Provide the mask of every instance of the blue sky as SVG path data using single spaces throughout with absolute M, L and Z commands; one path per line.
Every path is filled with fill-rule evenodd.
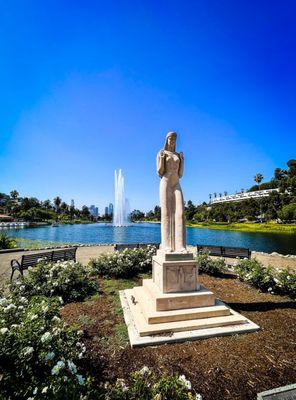
M 96 204 L 102 210 L 113 198 L 113 169 L 123 168 L 126 180 L 126 191 L 132 208 L 148 210 L 158 203 L 158 179 L 155 169 L 155 155 L 163 145 L 166 132 L 174 129 L 179 133 L 177 148 L 185 152 L 185 173 L 182 184 L 185 199 L 197 203 L 207 199 L 209 193 L 238 190 L 250 187 L 255 173 L 260 172 L 267 178 L 271 177 L 275 167 L 284 167 L 287 160 L 295 157 L 296 141 L 296 4 L 294 0 L 276 1 L 229 0 L 225 1 L 49 1 L 12 1 L 0 3 L 0 192 L 16 189 L 24 196 L 29 195 L 44 199 L 60 195 L 67 203 L 73 198 L 78 206 Z

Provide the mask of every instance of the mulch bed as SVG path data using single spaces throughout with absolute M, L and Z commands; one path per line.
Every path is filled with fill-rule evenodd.
M 87 347 L 89 356 L 85 363 L 84 367 L 93 372 L 99 379 L 114 380 L 118 378 L 127 378 L 130 372 L 140 369 L 145 365 L 152 368 L 160 377 L 163 373 L 176 374 L 184 374 L 192 383 L 194 389 L 203 396 L 203 400 L 242 399 L 256 399 L 256 393 L 296 382 L 295 346 L 296 342 L 295 303 L 287 297 L 263 293 L 231 277 L 215 278 L 204 274 L 199 277 L 202 284 L 216 293 L 217 297 L 261 327 L 260 331 L 255 333 L 213 338 L 193 342 L 132 349 L 124 339 L 119 339 L 118 333 L 123 326 L 123 316 L 118 311 L 118 299 L 114 294 L 104 292 L 104 281 L 101 281 L 102 295 L 96 300 L 66 305 L 62 311 L 63 318 L 69 323 L 86 320 L 82 326 L 85 331 L 84 341 Z

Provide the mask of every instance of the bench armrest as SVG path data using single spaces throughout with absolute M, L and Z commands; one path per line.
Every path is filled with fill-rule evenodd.
M 11 261 L 11 265 L 12 271 L 10 280 L 12 281 L 13 276 L 15 271 L 18 270 L 21 274 L 23 277 L 23 270 L 21 266 L 21 265 L 18 260 L 14 259 L 12 260 Z

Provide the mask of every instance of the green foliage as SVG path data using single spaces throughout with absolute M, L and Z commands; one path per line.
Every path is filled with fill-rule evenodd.
M 111 278 L 128 278 L 133 277 L 141 273 L 146 272 L 151 270 L 152 260 L 152 256 L 156 253 L 156 248 L 153 246 L 147 246 L 147 248 L 131 249 L 126 249 L 121 252 L 116 251 L 112 253 L 105 253 L 100 255 L 97 259 L 93 259 L 89 262 L 89 266 L 95 275 Z
M 193 400 L 201 400 L 201 396 L 193 391 L 191 386 L 191 382 L 186 379 L 184 375 L 178 376 L 164 376 L 159 379 L 156 376 L 148 367 L 144 367 L 140 370 L 131 374 L 129 383 L 127 383 L 122 379 L 118 379 L 115 385 L 111 385 L 107 386 L 107 394 L 105 398 L 108 398 L 114 400 Z
M 263 291 L 267 291 L 273 293 L 277 293 L 286 294 L 293 298 L 296 297 L 296 275 L 294 271 L 290 271 L 287 269 L 281 269 L 277 268 L 265 267 L 258 261 L 255 258 L 250 260 L 240 260 L 235 267 L 235 271 L 240 279 L 262 290 Z
M 77 262 L 71 261 L 52 263 L 40 260 L 40 263 L 34 267 L 29 267 L 28 274 L 24 277 L 22 281 L 16 281 L 12 286 L 13 293 L 16 295 L 21 295 L 27 297 L 27 298 L 36 295 L 42 295 L 50 297 L 60 296 L 66 304 L 67 303 L 82 300 L 98 291 L 98 286 L 96 282 L 90 279 L 90 270 Z
M 7 236 L 6 234 L 2 233 L 0 235 L 0 250 L 3 249 L 9 249 L 14 248 L 16 247 L 16 243 L 15 240 Z
M 283 207 L 279 213 L 279 216 L 282 220 L 287 221 L 296 221 L 296 203 L 292 203 L 284 206 Z
M 197 256 L 196 258 L 200 272 L 202 272 L 206 273 L 210 275 L 218 276 L 224 273 L 227 269 L 225 261 L 223 258 L 214 259 L 210 257 L 207 253 L 200 252 Z
M 0 299 L 0 365 L 1 383 L 0 396 L 4 399 L 64 399 L 69 398 L 77 400 L 81 398 L 80 396 L 90 392 L 89 398 L 92 398 L 91 379 L 83 376 L 79 370 L 78 364 L 80 359 L 84 357 L 85 347 L 80 339 L 82 333 L 69 327 L 60 319 L 59 312 L 60 304 L 57 298 L 50 299 L 42 297 L 36 297 L 29 300 L 21 296 L 14 297 L 8 296 Z

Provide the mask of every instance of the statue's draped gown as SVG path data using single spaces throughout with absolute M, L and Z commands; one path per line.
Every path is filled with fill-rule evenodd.
M 161 157 L 161 152 L 158 153 L 157 160 L 157 169 L 158 173 L 161 178 L 160 185 L 161 226 L 161 248 L 166 251 L 171 252 L 182 252 L 186 251 L 185 229 L 184 208 L 184 203 L 183 196 L 179 181 L 183 173 L 183 160 L 178 153 L 164 150 L 165 157 Z

